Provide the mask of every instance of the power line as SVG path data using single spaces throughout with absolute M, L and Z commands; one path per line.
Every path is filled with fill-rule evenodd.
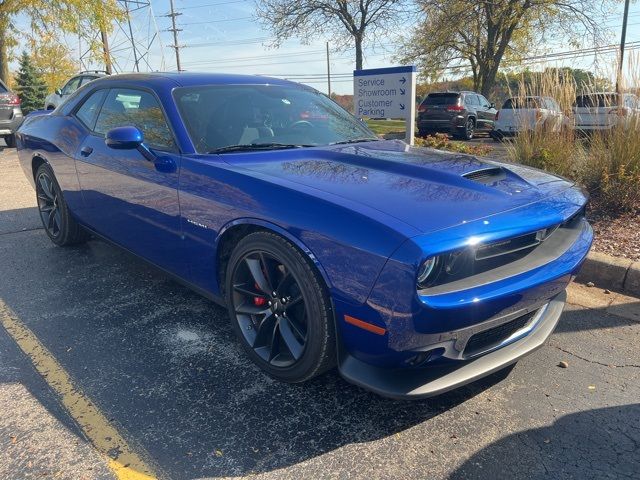
M 239 21 L 248 20 L 254 18 L 250 16 L 246 16 L 244 17 L 233 18 L 227 19 L 214 20 L 204 21 L 192 22 L 182 23 L 182 26 L 199 25 L 215 23 L 221 23 Z
M 245 3 L 248 1 L 246 0 L 230 0 L 228 1 L 220 2 L 201 5 L 194 6 L 182 7 L 182 10 L 193 9 L 209 7 L 232 4 Z

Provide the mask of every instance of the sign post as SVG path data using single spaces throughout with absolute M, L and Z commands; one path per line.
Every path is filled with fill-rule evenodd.
M 416 84 L 416 66 L 400 66 L 396 67 L 362 70 L 354 70 L 354 109 L 356 117 L 405 119 L 406 123 L 406 142 L 413 145 L 415 133 L 415 106 Z

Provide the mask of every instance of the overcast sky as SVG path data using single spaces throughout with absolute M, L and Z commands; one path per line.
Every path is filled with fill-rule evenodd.
M 176 8 L 181 14 L 177 19 L 178 27 L 183 29 L 179 34 L 179 43 L 185 47 L 181 49 L 182 66 L 184 70 L 273 75 L 303 82 L 327 92 L 325 43 L 327 39 L 321 36 L 312 39 L 305 45 L 298 39 L 289 40 L 279 48 L 270 48 L 270 33 L 254 19 L 255 9 L 253 0 L 174 0 Z M 152 0 L 152 9 L 162 45 L 155 40 L 149 59 L 152 70 L 175 70 L 175 54 L 168 45 L 173 43 L 171 33 L 165 30 L 170 27 L 170 19 L 165 16 L 169 11 L 169 0 Z M 350 77 L 354 67 L 354 50 L 343 52 L 331 51 L 332 91 L 339 93 L 352 93 L 352 81 Z M 383 45 L 367 48 L 365 54 L 365 69 L 395 65 L 393 59 L 396 49 L 393 44 L 395 39 L 388 39 Z M 122 33 L 116 32 L 111 40 L 118 71 L 129 71 L 133 70 L 133 57 Z M 133 14 L 135 36 L 138 42 L 143 43 L 153 34 L 155 27 L 147 9 Z M 628 42 L 640 41 L 640 4 L 636 3 L 631 6 L 627 38 Z M 610 33 L 610 44 L 619 42 L 622 19 L 622 5 L 618 13 L 603 19 L 603 24 Z M 546 65 L 579 67 L 590 69 L 594 67 L 594 57 L 590 55 L 580 58 L 565 58 L 551 62 Z M 547 52 L 559 52 L 571 50 L 565 39 L 560 38 L 544 46 Z M 597 64 L 602 70 L 610 71 L 615 54 L 605 54 L 598 57 Z M 74 55 L 78 55 L 77 39 L 68 39 Z M 640 58 L 640 43 L 630 57 Z M 545 66 L 541 64 L 530 63 L 531 68 Z M 635 70 L 639 70 L 640 66 L 635 61 Z M 142 69 L 147 70 L 147 65 L 143 64 Z

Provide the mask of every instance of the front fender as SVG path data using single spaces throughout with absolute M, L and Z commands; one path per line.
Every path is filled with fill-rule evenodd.
M 217 253 L 221 241 L 227 231 L 232 228 L 241 225 L 245 225 L 258 227 L 270 230 L 282 236 L 298 247 L 310 260 L 316 267 L 321 275 L 325 283 L 330 290 L 334 287 L 326 271 L 323 267 L 321 263 L 311 249 L 302 241 L 284 228 L 272 222 L 257 218 L 247 217 L 245 218 L 239 218 L 229 222 L 221 228 L 215 241 L 215 250 Z

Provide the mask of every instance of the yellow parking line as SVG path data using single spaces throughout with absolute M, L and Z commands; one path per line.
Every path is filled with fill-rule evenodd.
M 156 478 L 152 471 L 145 463 L 129 446 L 126 441 L 89 398 L 75 385 L 69 375 L 29 328 L 24 325 L 0 298 L 0 322 L 19 347 L 30 359 L 36 369 L 42 376 L 51 388 L 60 396 L 64 406 L 99 452 L 107 457 L 109 466 L 119 480 L 150 480 Z

